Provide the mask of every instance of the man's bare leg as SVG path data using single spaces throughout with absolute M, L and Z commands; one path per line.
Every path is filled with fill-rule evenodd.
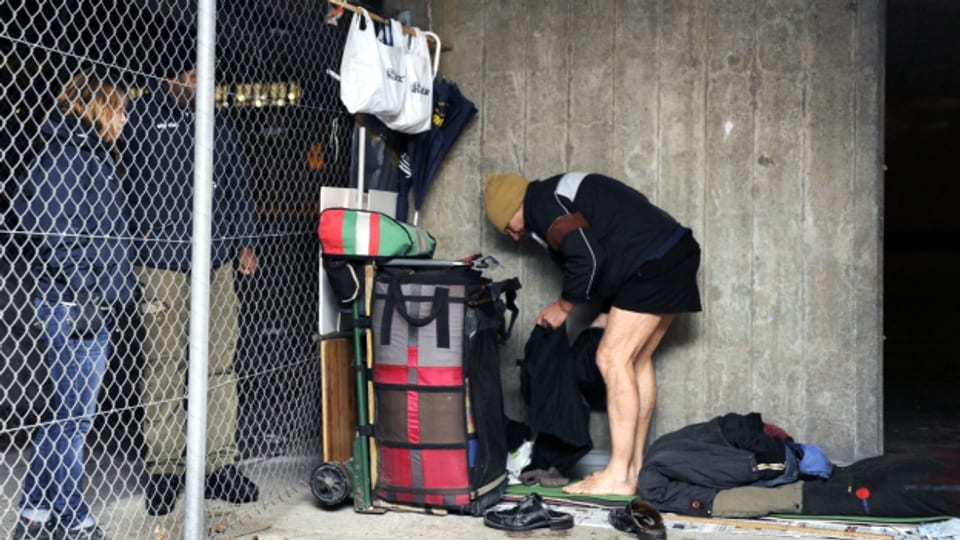
M 653 363 L 653 354 L 667 331 L 674 318 L 672 314 L 663 315 L 658 326 L 652 335 L 643 346 L 636 360 L 635 370 L 639 396 L 639 413 L 635 437 L 634 453 L 631 462 L 631 476 L 637 478 L 643 463 L 643 456 L 657 399 L 657 388 L 655 367 Z
M 597 361 L 607 389 L 607 409 L 611 438 L 611 459 L 605 468 L 579 482 L 564 487 L 563 491 L 568 493 L 633 495 L 637 486 L 637 474 L 631 474 L 639 416 L 640 400 L 635 364 L 636 359 L 647 343 L 660 326 L 662 316 L 631 312 L 612 307 L 605 331 L 598 348 Z

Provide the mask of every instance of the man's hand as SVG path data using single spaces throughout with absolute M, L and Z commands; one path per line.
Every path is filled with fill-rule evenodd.
M 254 249 L 248 247 L 246 248 L 241 248 L 239 252 L 239 265 L 238 270 L 242 276 L 251 276 L 257 271 L 259 264 Z
M 557 328 L 564 324 L 573 308 L 574 304 L 560 297 L 557 301 L 543 309 L 539 314 L 536 320 L 536 325 L 548 328 Z

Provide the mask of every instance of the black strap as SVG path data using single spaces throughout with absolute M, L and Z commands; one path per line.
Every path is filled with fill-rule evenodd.
M 518 278 L 514 277 L 506 280 L 492 283 L 489 285 L 492 297 L 498 306 L 498 312 L 502 309 L 509 310 L 511 314 L 509 323 L 501 333 L 500 338 L 500 343 L 503 344 L 508 340 L 510 336 L 519 311 L 518 307 L 516 304 L 517 292 L 522 286 Z M 501 308 L 498 301 L 497 301 L 502 293 L 505 297 L 505 307 Z
M 406 302 L 410 298 L 404 298 L 401 285 L 397 280 L 391 282 L 388 294 L 394 298 L 394 308 L 411 326 L 421 327 L 425 326 L 439 317 L 448 317 L 448 310 L 449 288 L 445 287 L 435 287 L 433 296 L 431 302 L 431 311 L 426 317 L 416 317 L 412 315 L 407 311 Z
M 383 383 L 372 379 L 375 390 L 425 393 L 429 394 L 434 393 L 445 393 L 465 395 L 466 391 L 466 384 L 437 386 L 413 384 Z
M 450 288 L 435 286 L 432 298 L 427 298 L 431 303 L 431 312 L 425 317 L 415 317 L 409 314 L 405 303 L 411 299 L 403 296 L 401 281 L 397 276 L 392 276 L 387 284 L 388 290 L 385 297 L 381 327 L 381 345 L 389 345 L 391 340 L 392 318 L 395 311 L 412 326 L 423 327 L 436 319 L 437 348 L 450 348 L 450 323 L 449 318 Z
M 359 316 L 355 321 L 356 327 L 362 329 L 368 329 L 372 328 L 372 321 L 371 317 L 367 316 Z

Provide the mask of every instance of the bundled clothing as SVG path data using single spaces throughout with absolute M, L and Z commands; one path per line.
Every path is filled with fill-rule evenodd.
M 581 395 L 573 368 L 572 358 L 565 325 L 557 329 L 536 326 L 525 346 L 524 360 L 521 364 L 521 392 L 528 408 L 528 421 L 536 436 L 530 463 L 523 472 L 538 471 L 544 472 L 554 468 L 561 475 L 567 475 L 580 459 L 592 449 L 592 441 L 589 432 L 589 407 Z
M 693 424 L 658 438 L 645 453 L 643 466 L 639 478 L 639 494 L 660 510 L 689 515 L 708 516 L 712 514 L 713 501 L 720 490 L 757 483 L 770 486 L 796 481 L 806 472 L 828 475 L 832 465 L 819 459 L 808 459 L 809 469 L 803 470 L 800 466 L 805 446 L 771 434 L 782 430 L 767 429 L 759 413 L 740 414 L 731 413 L 697 424 Z M 812 457 L 820 451 L 811 445 L 806 445 Z

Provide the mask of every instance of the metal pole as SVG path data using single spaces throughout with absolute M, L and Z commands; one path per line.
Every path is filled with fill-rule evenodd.
M 193 237 L 191 272 L 191 305 L 190 312 L 188 400 L 186 454 L 186 478 L 184 540 L 199 540 L 203 539 L 203 494 L 205 475 L 205 435 L 206 431 L 208 354 L 212 211 L 212 194 L 214 106 L 214 57 L 216 0 L 198 0 L 195 115 L 196 119 L 194 156 Z
M 357 183 L 358 187 L 356 207 L 358 209 L 364 209 L 363 200 L 365 185 L 365 176 L 366 134 L 366 128 L 361 126 L 359 130 L 358 159 L 358 174 Z

